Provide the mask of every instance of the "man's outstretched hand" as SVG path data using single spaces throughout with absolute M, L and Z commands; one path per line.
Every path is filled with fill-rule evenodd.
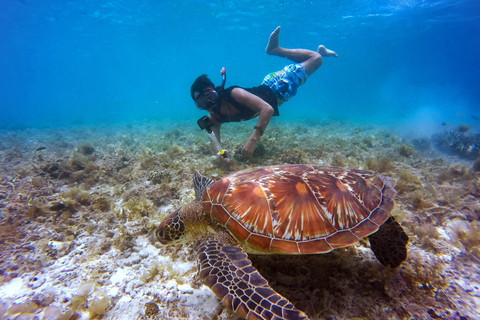
M 223 154 L 221 154 L 217 153 L 217 157 L 219 160 L 221 165 L 228 165 L 230 162 L 230 160 L 228 156 L 229 154 L 228 150 L 223 150 Z
M 242 151 L 242 156 L 245 158 L 250 159 L 252 156 L 255 150 L 256 146 L 256 141 L 249 139 L 244 145 Z

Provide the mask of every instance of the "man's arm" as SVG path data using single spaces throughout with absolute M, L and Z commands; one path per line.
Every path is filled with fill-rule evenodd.
M 242 156 L 249 158 L 253 155 L 257 142 L 267 127 L 274 112 L 274 109 L 270 105 L 260 98 L 250 93 L 243 89 L 239 88 L 234 88 L 231 93 L 231 97 L 240 103 L 245 105 L 258 113 L 258 120 L 256 125 L 250 137 L 244 145 L 242 151 Z

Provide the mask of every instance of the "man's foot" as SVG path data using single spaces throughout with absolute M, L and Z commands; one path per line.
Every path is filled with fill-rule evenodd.
M 326 48 L 322 45 L 320 45 L 317 50 L 318 54 L 319 52 L 322 57 L 337 57 L 338 55 L 333 51 Z
M 279 46 L 279 37 L 280 27 L 277 27 L 271 34 L 266 49 L 266 53 L 272 55 L 273 55 L 277 52 L 280 47 Z

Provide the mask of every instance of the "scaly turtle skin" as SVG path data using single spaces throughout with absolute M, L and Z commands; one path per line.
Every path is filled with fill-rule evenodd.
M 396 268 L 406 259 L 408 236 L 390 214 L 394 206 L 396 180 L 360 170 L 310 165 L 286 165 L 250 169 L 238 172 L 215 182 L 195 172 L 193 176 L 196 200 L 170 214 L 161 223 L 156 231 L 156 237 L 163 245 L 190 242 L 200 238 L 198 253 L 200 276 L 227 308 L 248 319 L 307 319 L 306 315 L 286 299 L 274 291 L 252 265 L 246 253 L 263 254 L 306 254 L 325 253 L 337 248 L 348 246 L 367 236 L 377 259 L 386 266 Z

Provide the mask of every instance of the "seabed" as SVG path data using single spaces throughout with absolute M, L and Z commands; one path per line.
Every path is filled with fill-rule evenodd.
M 164 247 L 155 241 L 154 230 L 165 215 L 175 208 L 194 199 L 191 176 L 195 169 L 214 180 L 243 168 L 265 165 L 303 163 L 349 167 L 373 171 L 398 179 L 395 216 L 410 236 L 408 259 L 397 269 L 386 268 L 376 261 L 366 239 L 354 246 L 323 255 L 301 256 L 250 256 L 254 265 L 275 289 L 314 319 L 480 319 L 480 163 L 474 156 L 465 158 L 465 154 L 447 154 L 438 151 L 429 137 L 412 141 L 403 140 L 393 132 L 376 127 L 324 121 L 312 121 L 307 125 L 271 123 L 262 139 L 257 156 L 247 162 L 234 153 L 251 133 L 253 123 L 242 123 L 224 127 L 223 146 L 230 151 L 233 161 L 229 167 L 220 167 L 210 150 L 207 135 L 189 123 L 149 123 L 61 128 L 14 128 L 0 131 L 0 319 L 236 319 L 235 315 L 225 310 L 213 293 L 196 278 L 196 256 L 190 246 Z M 464 145 L 460 150 L 472 153 L 472 145 Z

